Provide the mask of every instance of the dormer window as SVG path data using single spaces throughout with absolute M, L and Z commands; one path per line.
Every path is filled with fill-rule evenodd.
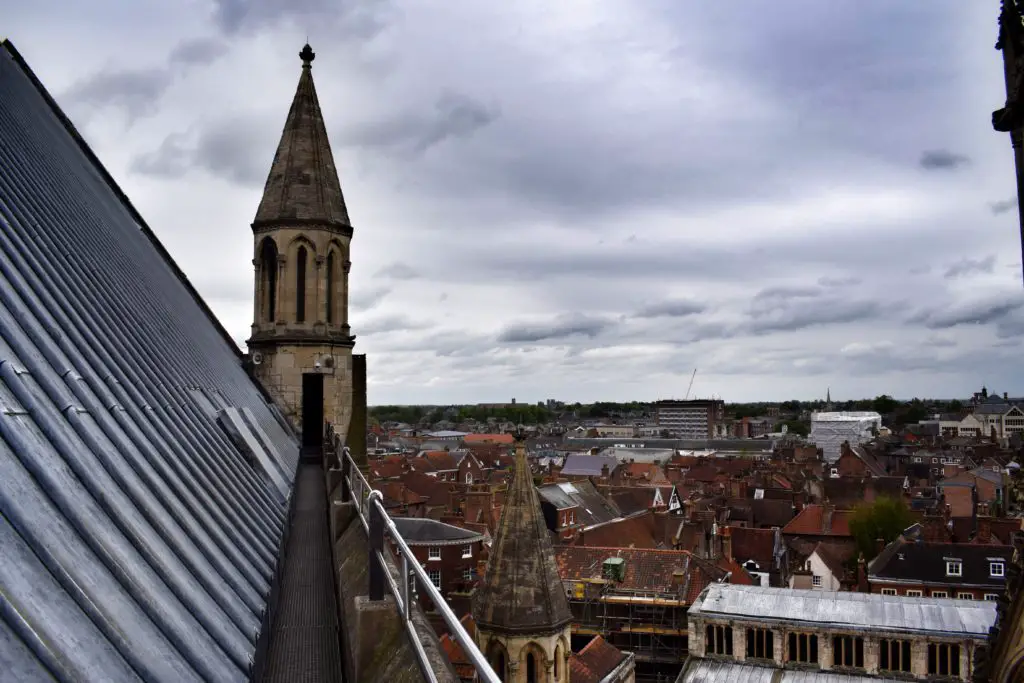
M 951 577 L 962 577 L 962 561 L 959 559 L 946 559 L 946 576 Z
M 1000 578 L 1005 577 L 1005 563 L 1001 560 L 996 561 L 990 561 L 990 577 L 998 577 Z

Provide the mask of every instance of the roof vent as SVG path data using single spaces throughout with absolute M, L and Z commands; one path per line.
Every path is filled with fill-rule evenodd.
M 603 563 L 602 574 L 602 578 L 613 580 L 620 582 L 624 581 L 625 577 L 625 559 L 620 557 L 607 558 Z

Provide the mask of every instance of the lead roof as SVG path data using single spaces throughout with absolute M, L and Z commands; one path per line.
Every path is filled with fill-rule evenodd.
M 0 629 L 0 667 L 18 680 L 189 681 L 244 681 L 250 677 L 278 565 L 298 453 L 297 442 L 241 366 L 239 351 L 13 46 L 0 43 L 0 339 Z M 217 420 L 234 424 L 235 440 Z

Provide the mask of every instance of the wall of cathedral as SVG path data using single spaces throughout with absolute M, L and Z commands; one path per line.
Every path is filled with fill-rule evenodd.
M 351 349 L 325 346 L 287 346 L 261 348 L 262 362 L 254 367 L 254 373 L 274 398 L 277 404 L 297 430 L 301 428 L 303 373 L 319 373 L 324 375 L 324 419 L 334 424 L 337 431 L 342 434 L 347 433 L 349 421 L 352 413 L 352 358 Z M 333 353 L 335 368 L 323 368 L 323 358 Z M 315 368 L 316 361 L 321 359 L 321 368 Z

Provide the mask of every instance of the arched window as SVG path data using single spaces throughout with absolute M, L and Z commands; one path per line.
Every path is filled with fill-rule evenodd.
M 268 237 L 262 241 L 260 250 L 261 278 L 261 298 L 264 318 L 264 322 L 274 322 L 276 315 L 276 305 L 278 258 L 278 253 L 276 245 L 272 239 Z
M 560 643 L 556 648 L 555 652 L 554 661 L 554 678 L 556 682 L 560 680 L 560 664 L 562 656 L 562 648 Z
M 492 656 L 491 663 L 492 667 L 500 680 L 504 681 L 506 677 L 505 668 L 506 670 L 505 656 L 503 650 L 499 649 L 496 650 Z
M 307 251 L 304 246 L 300 246 L 297 252 L 296 271 L 296 322 L 301 323 L 305 321 L 306 281 L 306 273 Z
M 532 652 L 527 654 L 526 661 L 526 677 L 527 683 L 537 683 L 538 679 L 536 668 L 536 658 Z
M 333 323 L 334 311 L 334 282 L 335 278 L 334 271 L 334 253 L 333 250 L 328 253 L 326 267 L 326 322 L 329 324 Z

